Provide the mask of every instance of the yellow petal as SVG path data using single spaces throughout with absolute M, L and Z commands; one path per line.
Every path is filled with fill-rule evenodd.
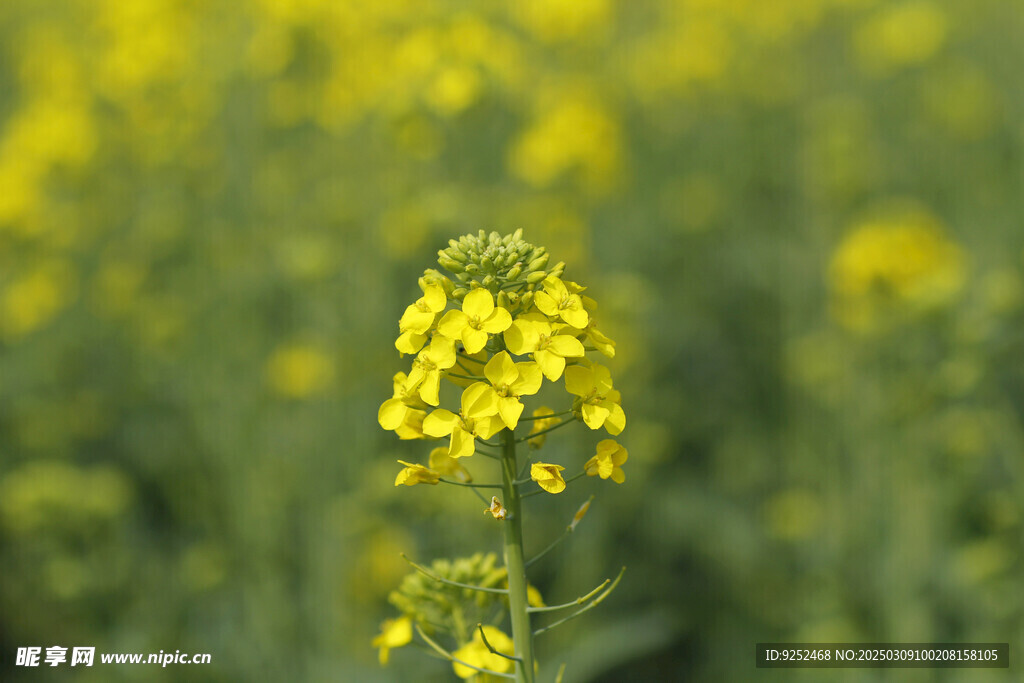
M 584 421 L 587 426 L 593 430 L 600 428 L 604 423 L 609 414 L 609 410 L 599 405 L 595 405 L 588 403 L 584 403 L 581 410 Z
M 504 331 L 509 328 L 512 323 L 511 314 L 505 309 L 501 307 L 496 307 L 488 317 L 482 321 L 482 329 L 491 334 L 496 334 Z
M 495 414 L 498 410 L 498 395 L 492 387 L 482 382 L 476 382 L 464 391 L 461 398 L 461 406 L 463 415 L 469 419 L 474 419 L 488 417 Z
M 524 409 L 524 405 L 517 399 L 513 397 L 501 397 L 498 401 L 498 411 L 506 427 L 514 430 Z
M 589 321 L 589 316 L 583 308 L 581 304 L 576 303 L 573 306 L 560 309 L 559 311 L 561 318 L 574 327 L 582 329 L 586 327 Z M 575 300 L 578 302 L 578 296 Z
M 582 343 L 574 337 L 567 335 L 558 335 L 550 337 L 546 349 L 562 357 L 582 357 L 585 353 L 585 349 Z
M 462 339 L 465 349 L 468 354 L 473 354 L 478 352 L 483 349 L 486 344 L 488 336 L 487 333 L 482 330 L 475 329 L 467 325 L 462 331 Z
M 446 369 L 452 367 L 456 361 L 455 344 L 454 340 L 438 335 L 436 335 L 432 340 L 427 352 L 428 359 L 441 369 Z
M 537 308 L 546 315 L 553 317 L 558 317 L 558 302 L 549 294 L 544 291 L 537 291 L 534 295 L 534 303 Z
M 436 284 L 428 284 L 425 289 L 423 299 L 429 310 L 435 313 L 442 311 L 445 307 L 447 302 L 446 296 L 442 287 Z
M 493 416 L 475 421 L 474 428 L 474 433 L 482 439 L 488 439 L 502 430 L 506 426 L 500 415 L 493 415 Z
M 533 355 L 534 358 L 544 375 L 551 381 L 556 381 L 561 375 L 566 365 L 565 359 L 546 350 L 538 350 Z
M 580 396 L 586 396 L 595 389 L 594 378 L 594 374 L 591 369 L 578 365 L 565 368 L 565 384 L 567 392 Z
M 451 339 L 459 339 L 463 328 L 467 326 L 468 322 L 468 317 L 462 311 L 456 310 L 451 310 L 444 315 L 439 322 L 437 328 L 442 335 Z
M 399 398 L 393 398 L 384 402 L 381 406 L 378 413 L 378 421 L 382 428 L 391 431 L 398 429 L 404 421 L 409 408 Z
M 626 423 L 626 417 L 622 408 L 619 405 L 606 400 L 602 405 L 608 408 L 610 412 L 604 423 L 606 430 L 613 435 L 619 435 L 623 430 Z
M 436 406 L 439 404 L 439 396 L 440 374 L 437 370 L 427 372 L 419 388 L 419 394 L 421 399 L 429 405 Z
M 621 468 L 615 467 L 612 472 L 611 478 L 614 482 L 619 484 L 624 483 L 625 479 L 625 473 Z
M 403 354 L 414 354 L 420 351 L 427 339 L 427 335 L 417 333 L 410 330 L 406 330 L 398 338 L 395 343 L 396 349 Z
M 424 434 L 434 437 L 439 437 L 446 436 L 452 433 L 459 421 L 459 417 L 450 411 L 443 409 L 436 409 L 423 420 L 423 430 Z
M 466 294 L 463 301 L 462 310 L 465 315 L 482 321 L 489 317 L 494 309 L 494 304 L 493 297 L 488 289 L 478 288 Z
M 414 304 L 407 307 L 403 315 L 400 320 L 399 324 L 401 331 L 412 331 L 421 334 L 426 333 L 433 324 L 435 316 L 434 312 L 427 310 L 422 310 Z
M 592 368 L 594 383 L 599 396 L 606 396 L 613 388 L 610 372 L 607 367 L 595 363 Z
M 536 394 L 540 389 L 543 379 L 541 368 L 536 362 L 521 362 L 514 364 L 518 377 L 511 385 L 511 389 L 513 393 L 520 396 Z
M 495 386 L 511 384 L 518 376 L 516 365 L 507 352 L 503 351 L 495 355 L 484 367 L 484 374 L 490 383 Z
M 511 354 L 522 355 L 534 351 L 537 347 L 539 339 L 539 333 L 537 327 L 528 320 L 518 319 L 511 323 L 510 327 L 504 331 L 504 336 L 506 347 Z
M 472 435 L 460 426 L 456 426 L 453 430 L 451 434 L 450 448 L 448 453 L 449 457 L 456 458 L 472 456 L 475 452 L 475 441 Z

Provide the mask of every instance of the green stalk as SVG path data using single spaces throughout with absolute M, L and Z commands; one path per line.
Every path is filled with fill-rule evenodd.
M 515 654 L 521 661 L 516 661 L 516 680 L 520 683 L 532 683 L 534 678 L 534 662 L 532 648 L 532 634 L 528 612 L 526 571 L 523 551 L 521 499 L 515 481 L 518 471 L 514 431 L 506 429 L 503 433 L 504 443 L 502 461 L 504 504 L 508 512 L 508 517 L 504 522 L 504 556 L 508 577 L 509 603 L 513 639 L 515 646 Z

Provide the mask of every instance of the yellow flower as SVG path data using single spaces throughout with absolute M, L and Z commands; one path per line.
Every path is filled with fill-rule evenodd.
M 543 315 L 532 313 L 519 316 L 504 333 L 506 346 L 510 352 L 516 355 L 531 354 L 545 376 L 551 381 L 557 380 L 564 370 L 567 357 L 583 357 L 585 353 L 584 345 L 572 335 L 556 333 L 553 326 Z M 562 326 L 566 329 L 573 330 L 572 326 Z
M 437 314 L 444 310 L 447 304 L 447 298 L 442 287 L 437 284 L 425 284 L 424 295 L 413 304 L 407 307 L 399 323 L 400 335 L 394 344 L 401 353 L 416 353 L 421 349 L 427 338 L 427 334 L 434 324 Z
M 461 415 L 456 415 L 445 409 L 436 409 L 424 419 L 423 430 L 426 435 L 437 437 L 450 436 L 449 457 L 456 458 L 472 456 L 475 452 L 475 437 L 486 439 L 503 429 L 503 422 L 497 415 L 497 397 L 492 388 L 481 382 L 472 385 L 463 392 L 461 400 Z M 489 416 L 480 418 L 469 417 L 470 414 Z
M 493 297 L 489 290 L 481 288 L 469 292 L 463 299 L 462 310 L 451 310 L 443 316 L 437 326 L 441 334 L 453 340 L 462 340 L 467 354 L 475 354 L 485 347 L 489 334 L 495 334 L 505 331 L 512 323 L 511 315 L 505 308 L 495 306 Z
M 394 391 L 393 398 L 389 399 L 382 404 L 378 413 L 379 424 L 386 430 L 395 431 L 401 439 L 412 439 L 423 438 L 422 427 L 422 421 L 426 414 L 424 409 L 426 405 L 415 390 L 410 392 L 406 387 L 407 377 L 405 373 L 399 372 L 394 375 L 393 380 Z
M 611 478 L 614 482 L 622 484 L 625 480 L 625 475 L 621 467 L 628 458 L 628 453 L 625 448 L 612 439 L 604 439 L 597 444 L 597 453 L 585 464 L 584 468 L 588 476 L 599 476 L 603 479 Z
M 490 408 L 489 402 L 479 402 L 474 411 L 466 416 L 473 418 L 484 418 L 497 413 L 507 428 L 514 430 L 524 408 L 519 399 L 524 395 L 534 395 L 540 388 L 543 379 L 538 364 L 526 362 L 514 363 L 507 352 L 503 351 L 497 354 L 485 365 L 484 374 L 491 384 L 490 390 L 495 396 L 495 413 L 486 413 Z
M 429 467 L 442 475 L 453 476 L 459 481 L 464 482 L 468 482 L 472 481 L 472 477 L 466 468 L 461 465 L 457 459 L 453 458 L 448 455 L 448 449 L 443 447 L 439 447 L 432 450 L 429 455 Z
M 390 649 L 404 646 L 412 641 L 412 619 L 408 616 L 404 616 L 397 619 L 384 621 L 382 625 L 380 634 L 372 640 L 372 646 L 380 648 L 379 659 L 382 666 L 388 663 Z
M 510 671 L 514 665 L 513 660 L 492 653 L 484 643 L 478 628 L 474 633 L 472 641 L 452 653 L 455 658 L 476 667 L 502 673 Z M 494 650 L 510 657 L 514 655 L 514 642 L 498 628 L 489 625 L 482 627 L 488 642 Z M 454 671 L 459 678 L 467 679 L 479 674 L 476 670 L 463 665 L 457 662 L 453 662 Z
M 587 426 L 596 430 L 603 425 L 612 436 L 621 433 L 625 425 L 625 415 L 619 403 L 619 393 L 613 389 L 610 373 L 607 368 L 598 364 L 589 365 L 577 365 L 568 367 L 565 372 L 565 383 L 567 391 L 581 398 L 580 412 Z
M 562 492 L 566 488 L 566 484 L 561 474 L 564 467 L 558 465 L 538 462 L 531 465 L 531 479 L 539 484 L 541 488 L 550 493 L 555 494 Z
M 580 329 L 585 328 L 590 320 L 578 293 L 570 292 L 565 283 L 557 277 L 549 276 L 543 282 L 543 291 L 537 291 L 534 295 L 534 303 L 541 312 L 553 319 L 560 318 L 573 327 Z
M 456 357 L 453 341 L 440 335 L 435 335 L 428 347 L 419 353 L 414 363 L 406 384 L 406 390 L 410 392 L 417 387 L 419 395 L 426 403 L 436 406 L 439 402 L 439 391 L 441 372 L 455 365 Z
M 540 417 L 547 415 L 553 415 L 554 411 L 550 408 L 546 406 L 541 406 L 533 411 L 532 418 L 542 418 L 533 420 L 533 425 L 530 432 L 531 436 L 528 441 L 529 447 L 535 449 L 541 448 L 545 442 L 547 437 L 547 433 L 536 436 L 531 435 L 544 431 L 561 423 L 561 418 L 557 417 Z
M 405 466 L 398 474 L 395 481 L 395 486 L 399 486 L 403 484 L 407 486 L 411 486 L 421 483 L 436 485 L 439 481 L 440 473 L 434 470 L 418 464 L 407 463 L 401 460 L 397 461 Z

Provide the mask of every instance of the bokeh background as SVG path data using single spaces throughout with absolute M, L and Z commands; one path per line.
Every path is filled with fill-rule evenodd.
M 311 680 L 376 681 L 449 680 L 450 667 L 406 648 L 383 670 L 369 642 L 393 611 L 386 596 L 408 570 L 400 551 L 421 560 L 500 549 L 495 527 L 469 492 L 392 486 L 398 458 L 423 462 L 430 444 L 401 442 L 375 422 L 394 373 L 407 367 L 392 346 L 401 312 L 419 293 L 415 281 L 451 236 L 521 227 L 600 302 L 602 328 L 619 343 L 612 368 L 630 423 L 620 439 L 630 450 L 626 485 L 587 480 L 537 504 L 526 519 L 528 548 L 543 548 L 591 491 L 598 497 L 577 532 L 530 577 L 551 602 L 568 601 L 627 564 L 624 582 L 603 605 L 539 641 L 542 663 L 568 662 L 566 681 L 752 680 L 756 641 L 1009 641 L 1017 659 L 1023 642 L 1024 375 L 1024 13 L 1018 3 L 998 0 L 522 0 L 506 3 L 303 0 L 8 0 L 0 4 L 0 665 L 5 680 L 71 680 L 71 670 L 10 669 L 17 646 L 91 645 L 104 652 L 209 651 L 209 667 L 97 666 L 73 680 Z M 886 680 L 1016 680 L 1020 665 L 1006 672 L 888 671 Z M 594 439 L 582 429 L 550 437 L 548 459 L 582 463 Z M 816 672 L 815 680 L 879 681 L 882 671 Z M 793 672 L 760 671 L 760 680 L 789 681 Z

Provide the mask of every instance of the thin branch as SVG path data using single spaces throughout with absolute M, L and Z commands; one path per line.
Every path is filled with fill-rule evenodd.
M 626 569 L 624 566 L 614 581 L 598 596 L 590 603 L 571 615 L 539 629 L 533 631 L 533 635 L 535 636 L 550 630 L 568 621 L 577 617 L 601 603 L 615 588 L 619 583 Z
M 497 484 L 480 484 L 459 482 L 441 478 L 440 477 L 439 482 L 447 484 L 472 488 L 480 488 L 501 489 L 503 485 Z
M 538 420 L 547 419 L 558 417 L 571 413 L 573 411 L 570 409 L 559 413 L 555 413 L 548 415 L 541 415 L 526 417 L 520 417 L 519 422 Z
M 465 375 L 449 371 L 445 371 L 446 375 L 450 377 L 454 377 L 474 381 L 487 381 L 486 377 L 474 375 Z
M 558 424 L 527 436 L 516 440 L 516 443 L 521 443 L 529 440 L 535 437 L 545 434 L 549 432 L 574 423 L 574 420 L 560 422 L 559 424 Z
M 508 593 L 507 589 L 492 588 L 479 586 L 457 582 L 446 579 L 435 574 L 424 567 L 412 561 L 402 552 L 401 557 L 416 569 L 428 577 L 432 579 L 452 586 L 485 592 L 504 594 Z
M 516 662 L 522 663 L 522 658 L 514 656 L 507 655 L 496 650 L 488 641 L 485 634 L 481 623 L 478 623 L 478 629 L 483 643 L 491 653 Z
M 573 519 L 560 536 L 558 536 L 555 540 L 536 555 L 524 564 L 527 568 L 543 557 L 573 532 L 578 522 L 577 516 L 582 519 L 581 510 L 584 515 L 595 497 L 591 495 L 581 508 L 574 515 Z
M 606 587 L 611 581 L 611 579 L 606 579 L 589 593 L 576 599 L 574 601 L 555 606 L 537 607 L 529 607 L 528 611 L 532 613 L 556 611 L 583 604 L 589 600 L 595 595 Z
M 418 634 L 436 651 L 450 661 L 455 662 L 476 671 L 508 679 L 515 679 L 515 675 L 499 672 L 478 667 L 467 663 L 455 657 L 444 649 L 425 634 L 417 623 L 415 627 Z

